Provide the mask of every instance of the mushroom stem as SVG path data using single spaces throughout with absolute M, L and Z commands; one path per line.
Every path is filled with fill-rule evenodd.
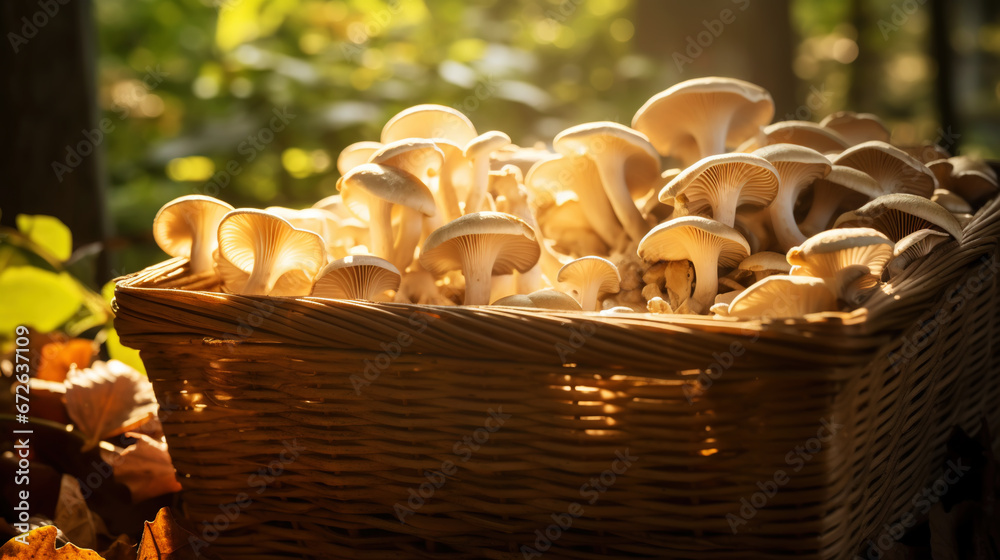
M 787 188 L 778 190 L 777 195 L 768 208 L 772 226 L 779 246 L 782 252 L 786 252 L 791 248 L 804 242 L 806 238 L 800 230 L 795 220 L 794 211 L 795 198 L 798 194 L 798 190 Z
M 467 245 L 466 249 L 461 253 L 462 270 L 465 281 L 465 294 L 464 305 L 488 305 L 490 296 L 492 273 L 493 266 L 498 255 L 496 249 L 489 239 L 482 239 L 477 236 L 468 236 L 465 241 Z
M 614 248 L 622 244 L 625 233 L 604 191 L 598 188 L 596 184 L 588 181 L 579 181 L 575 183 L 569 183 L 578 194 L 580 202 L 580 207 L 585 217 L 595 232 L 609 247 Z
M 391 203 L 381 200 L 375 200 L 369 210 L 369 230 L 372 254 L 391 261 L 399 269 L 398 263 L 394 262 L 392 223 L 391 222 Z
M 699 260 L 691 261 L 695 269 L 695 289 L 691 298 L 702 305 L 704 309 L 709 309 L 714 303 L 714 299 L 718 293 L 718 261 L 719 255 L 717 250 L 714 254 L 706 254 L 702 253 L 695 255 Z
M 713 219 L 730 227 L 735 227 L 736 217 L 736 213 L 739 201 L 739 196 L 724 196 L 718 199 L 713 211 Z
M 485 202 L 489 181 L 490 164 L 488 155 L 480 155 L 473 158 L 472 167 L 472 184 L 467 197 L 464 212 L 466 214 L 485 210 Z
M 700 130 L 695 139 L 702 158 L 713 155 L 723 154 L 727 152 L 725 144 L 728 131 L 728 127 L 710 126 L 706 126 Z
M 243 295 L 267 295 L 273 287 L 272 273 L 273 265 L 271 251 L 262 245 L 258 239 L 254 253 L 254 265 L 243 291 Z
M 212 254 L 217 238 L 217 231 L 199 231 L 193 236 L 189 259 L 189 266 L 192 273 L 197 274 L 211 270 L 213 265 L 213 259 Z
M 462 214 L 457 195 L 452 179 L 456 166 L 454 162 L 455 157 L 445 162 L 438 180 L 438 189 L 436 196 L 438 199 L 439 210 L 443 213 L 446 221 L 451 221 L 461 216 Z
M 580 305 L 584 311 L 600 311 L 600 306 L 598 299 L 600 286 L 600 282 L 590 281 L 580 287 Z
M 841 193 L 837 191 L 843 188 L 820 181 L 815 185 L 813 200 L 808 213 L 798 226 L 801 232 L 811 236 L 827 229 L 836 214 L 842 198 Z
M 615 214 L 632 240 L 638 241 L 647 233 L 649 226 L 632 199 L 625 180 L 625 162 L 619 157 L 613 157 L 609 154 L 595 162 L 607 197 Z
M 403 206 L 399 227 L 394 245 L 394 258 L 390 260 L 399 271 L 404 272 L 413 260 L 416 247 L 420 241 L 423 215 L 419 211 Z

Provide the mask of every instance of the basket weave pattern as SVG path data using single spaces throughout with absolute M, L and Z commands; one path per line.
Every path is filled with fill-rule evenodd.
M 300 298 L 247 297 L 217 293 L 217 278 L 189 275 L 183 260 L 171 260 L 118 282 L 116 325 L 124 343 L 139 349 L 161 404 L 161 419 L 184 492 L 185 515 L 206 528 L 202 535 L 215 554 L 244 559 L 287 557 L 391 559 L 418 557 L 481 558 L 582 558 L 847 558 L 914 507 L 913 498 L 938 477 L 946 439 L 955 425 L 973 432 L 985 416 L 993 429 L 1000 428 L 998 358 L 998 201 L 993 201 L 971 222 L 961 243 L 947 242 L 852 314 L 826 314 L 803 321 L 723 321 L 691 316 L 607 316 L 497 308 L 438 307 Z

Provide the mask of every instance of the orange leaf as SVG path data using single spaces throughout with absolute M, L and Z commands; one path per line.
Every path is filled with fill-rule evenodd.
M 138 550 L 138 560 L 200 560 L 201 556 L 193 546 L 193 542 L 204 543 L 201 539 L 179 525 L 174 519 L 169 508 L 165 507 L 160 510 L 153 522 L 146 521 Z
M 10 540 L 0 548 L 0 560 L 102 560 L 101 556 L 91 550 L 77 548 L 72 544 L 67 544 L 59 549 L 55 548 L 58 529 L 54 526 L 45 526 L 36 528 Z
M 133 504 L 165 494 L 180 491 L 181 487 L 176 478 L 166 444 L 143 434 L 128 432 L 128 436 L 137 439 L 136 443 L 120 453 L 106 460 L 113 468 L 115 480 L 127 485 L 131 492 Z
M 81 369 L 89 367 L 95 354 L 95 347 L 92 341 L 83 339 L 72 339 L 65 341 L 55 341 L 44 345 L 41 350 L 41 356 L 36 375 L 38 379 L 58 382 L 62 382 L 73 365 Z

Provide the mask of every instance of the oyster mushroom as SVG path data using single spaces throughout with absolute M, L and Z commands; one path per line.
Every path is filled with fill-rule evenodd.
M 831 130 L 837 133 L 847 141 L 851 146 L 868 141 L 875 140 L 889 143 L 890 132 L 882 120 L 875 115 L 868 113 L 857 113 L 849 111 L 839 111 L 829 115 L 820 122 L 820 126 Z
M 799 276 L 773 275 L 766 278 L 749 287 L 735 298 L 726 310 L 728 316 L 742 319 L 777 318 L 798 318 L 813 313 L 838 310 L 836 298 L 822 279 Z
M 774 114 L 774 104 L 771 95 L 761 87 L 751 83 L 729 78 L 707 77 L 684 81 L 652 97 L 637 111 L 632 121 L 632 128 L 644 134 L 661 155 L 675 157 L 686 167 L 705 157 L 726 153 L 728 147 L 736 146 L 758 133 L 761 127 L 770 122 Z
M 671 220 L 652 229 L 639 243 L 638 254 L 644 261 L 654 263 L 660 261 L 691 261 L 695 271 L 695 289 L 691 298 L 706 311 L 711 307 L 718 292 L 718 269 L 734 267 L 749 255 L 749 246 L 741 234 L 733 228 L 714 220 L 696 216 L 687 216 Z
M 878 182 L 885 194 L 898 192 L 918 195 L 929 198 L 938 184 L 933 174 L 924 164 L 898 149 L 884 142 L 868 141 L 854 146 L 845 150 L 832 160 L 834 164 L 855 168 L 866 173 Z
M 213 265 L 213 253 L 218 245 L 217 231 L 219 224 L 227 213 L 233 210 L 232 206 L 215 198 L 199 195 L 188 195 L 173 200 L 165 205 L 157 212 L 153 222 L 153 237 L 157 244 L 164 252 L 173 257 L 185 257 L 189 259 L 190 271 L 195 274 L 212 271 Z
M 735 225 L 737 207 L 744 205 L 766 206 L 777 196 L 779 183 L 777 171 L 771 163 L 757 155 L 732 153 L 706 157 L 677 176 L 660 191 L 659 198 L 662 203 L 673 205 L 678 200 L 697 213 L 700 208 L 710 207 L 713 219 L 730 227 Z
M 895 242 L 918 230 L 937 228 L 947 233 L 958 240 L 962 240 L 962 227 L 957 218 L 941 206 L 923 197 L 910 194 L 897 193 L 876 198 L 855 211 L 843 214 L 835 223 L 836 228 L 866 225 L 883 233 Z
M 885 265 L 891 257 L 894 243 L 880 232 L 870 228 L 846 228 L 826 231 L 809 238 L 800 246 L 792 248 L 787 255 L 787 260 L 793 267 L 790 274 L 794 276 L 807 276 L 822 279 L 832 293 L 848 303 L 856 304 L 861 296 L 877 285 Z
M 446 224 L 432 233 L 425 242 L 418 261 L 423 268 L 439 276 L 453 270 L 461 270 L 465 280 L 465 305 L 487 305 L 489 301 L 491 279 L 494 274 L 509 274 L 515 270 L 526 273 L 539 259 L 540 251 L 533 229 L 522 220 L 510 215 L 497 212 L 479 212 L 466 215 Z
M 556 136 L 552 144 L 556 150 L 566 155 L 585 155 L 594 161 L 606 195 L 619 221 L 632 241 L 638 240 L 649 230 L 649 226 L 633 200 L 629 185 L 638 185 L 637 190 L 647 189 L 660 177 L 659 156 L 646 137 L 642 134 L 619 124 L 610 122 L 596 122 L 568 128 Z
M 323 239 L 316 233 L 294 228 L 288 221 L 264 211 L 248 209 L 230 211 L 219 224 L 218 235 L 219 271 L 227 288 L 233 292 L 244 295 L 307 296 L 312 290 L 314 278 L 326 261 L 326 253 Z
M 557 276 L 557 281 L 570 285 L 577 291 L 580 305 L 585 311 L 599 311 L 601 307 L 599 300 L 600 296 L 607 293 L 616 293 L 620 291 L 621 278 L 617 268 L 611 261 L 595 256 L 587 256 L 569 262 L 560 269 Z
M 831 165 L 828 159 L 815 150 L 802 146 L 790 144 L 775 144 L 756 150 L 754 154 L 764 158 L 772 164 L 777 172 L 779 180 L 777 194 L 768 207 L 771 224 L 775 233 L 778 248 L 783 252 L 804 241 L 806 237 L 800 230 L 796 222 L 794 211 L 796 203 L 805 189 L 831 172 Z

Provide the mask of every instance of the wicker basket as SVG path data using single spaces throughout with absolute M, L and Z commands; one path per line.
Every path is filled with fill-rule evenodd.
M 161 404 L 161 419 L 184 492 L 185 515 L 202 527 L 201 537 L 216 555 L 242 559 L 287 557 L 388 559 L 413 558 L 691 558 L 847 558 L 907 514 L 925 513 L 913 498 L 941 476 L 945 443 L 954 425 L 973 431 L 985 415 L 993 430 L 1000 429 L 998 357 L 998 201 L 991 202 L 966 229 L 964 241 L 945 243 L 854 313 L 818 315 L 802 321 L 743 322 L 686 316 L 607 316 L 494 308 L 437 307 L 300 298 L 245 297 L 216 293 L 217 278 L 189 275 L 184 261 L 175 259 L 120 280 L 116 289 L 117 327 L 124 343 L 139 349 Z

